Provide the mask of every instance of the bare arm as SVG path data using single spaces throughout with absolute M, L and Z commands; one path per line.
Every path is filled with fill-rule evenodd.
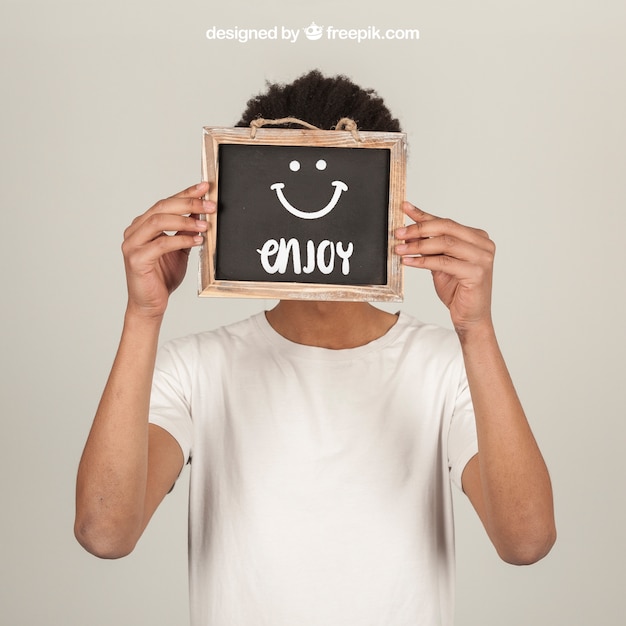
M 406 242 L 396 248 L 406 265 L 430 270 L 439 296 L 449 309 L 454 326 L 461 343 L 475 413 L 478 439 L 478 454 L 467 464 L 462 477 L 463 487 L 501 558 L 510 563 L 525 564 L 534 562 L 546 555 L 556 538 L 551 485 L 547 469 L 514 388 L 496 340 L 491 318 L 491 284 L 495 247 L 484 231 L 466 227 L 449 220 L 436 218 L 405 202 L 404 211 L 415 223 L 398 231 L 397 236 Z
M 552 492 L 548 471 L 519 401 L 498 346 L 492 329 L 487 328 L 482 332 L 469 333 L 461 340 L 476 418 L 479 452 L 467 465 L 462 476 L 463 489 L 470 499 L 501 558 L 513 564 L 530 564 L 540 559 L 548 553 L 556 539 Z
M 153 513 L 176 479 L 182 467 L 183 455 L 176 441 L 164 430 L 148 423 L 149 399 L 161 323 L 170 293 L 180 284 L 185 273 L 189 248 L 200 244 L 202 240 L 196 233 L 207 228 L 193 216 L 214 210 L 214 205 L 198 200 L 206 191 L 206 184 L 201 184 L 160 202 L 134 221 L 126 231 L 123 247 L 128 285 L 128 303 L 120 345 L 79 465 L 77 483 L 75 533 L 78 540 L 88 551 L 105 558 L 116 558 L 128 554 L 134 547 Z M 163 231 L 177 231 L 177 236 L 164 236 Z

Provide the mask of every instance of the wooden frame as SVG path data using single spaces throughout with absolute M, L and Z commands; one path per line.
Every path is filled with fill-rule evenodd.
M 292 300 L 296 299 L 351 301 L 403 301 L 403 269 L 400 256 L 394 252 L 395 241 L 394 231 L 405 223 L 401 207 L 405 194 L 406 164 L 406 135 L 402 133 L 372 132 L 358 131 L 358 139 L 349 131 L 331 131 L 296 129 L 258 128 L 253 139 L 250 128 L 204 127 L 203 134 L 202 167 L 204 181 L 209 181 L 209 190 L 205 198 L 219 203 L 218 184 L 220 166 L 218 157 L 220 145 L 229 144 L 285 146 L 360 148 L 381 148 L 390 150 L 388 206 L 387 261 L 386 284 L 358 285 L 242 280 L 216 280 L 216 247 L 219 213 L 208 216 L 209 225 L 204 243 L 200 251 L 198 296 L 265 298 Z

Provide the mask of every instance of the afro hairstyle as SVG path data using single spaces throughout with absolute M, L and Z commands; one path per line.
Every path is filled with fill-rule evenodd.
M 249 126 L 251 121 L 258 118 L 273 119 L 292 117 L 302 120 L 324 130 L 332 130 L 341 118 L 348 117 L 355 121 L 359 130 L 368 131 L 397 132 L 401 130 L 399 121 L 394 117 L 374 90 L 361 88 L 344 75 L 326 77 L 318 70 L 313 70 L 288 84 L 267 83 L 267 91 L 254 97 L 248 101 L 246 109 L 236 126 Z M 281 124 L 281 128 L 301 128 L 296 124 Z M 273 124 L 266 127 L 278 127 Z

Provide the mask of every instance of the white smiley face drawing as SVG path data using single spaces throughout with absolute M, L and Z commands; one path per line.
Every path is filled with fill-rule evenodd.
M 279 182 L 272 184 L 269 188 L 275 191 L 279 201 L 287 211 L 296 217 L 309 220 L 323 217 L 331 212 L 335 207 L 342 193 L 348 190 L 348 186 L 343 181 L 337 180 L 330 183 L 335 189 L 332 197 L 328 203 L 323 208 L 316 211 L 303 211 L 293 206 L 285 197 L 283 190 L 286 183 Z M 299 161 L 293 159 L 288 166 L 294 172 L 299 171 L 301 166 Z M 326 169 L 327 165 L 325 160 L 321 159 L 316 162 L 315 167 L 320 171 Z

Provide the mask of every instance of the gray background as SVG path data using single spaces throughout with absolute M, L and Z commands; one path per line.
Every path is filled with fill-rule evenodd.
M 498 245 L 494 306 L 500 342 L 553 476 L 560 538 L 552 553 L 535 567 L 517 568 L 500 563 L 466 501 L 457 498 L 458 626 L 622 624 L 625 507 L 623 462 L 624 280 L 626 93 L 626 6 L 622 1 L 365 2 L 266 2 L 258 7 L 232 0 L 222 6 L 198 1 L 2 1 L 0 8 L 1 83 L 2 325 L 2 375 L 0 623 L 14 625 L 186 624 L 186 475 L 156 515 L 133 555 L 118 562 L 99 561 L 81 550 L 72 536 L 74 478 L 78 460 L 115 350 L 126 300 L 120 246 L 123 228 L 153 202 L 199 180 L 201 126 L 234 124 L 248 97 L 263 89 L 265 79 L 287 81 L 316 65 L 328 73 L 346 73 L 362 85 L 376 88 L 403 122 L 410 144 L 408 198 L 426 210 L 486 229 Z M 209 42 L 203 35 L 208 27 L 306 27 L 312 22 L 340 27 L 420 28 L 420 42 Z M 214 327 L 271 306 L 272 302 L 197 300 L 194 254 L 192 271 L 172 301 L 162 338 Z M 404 310 L 426 320 L 449 325 L 447 314 L 433 292 L 428 274 L 408 271 Z

